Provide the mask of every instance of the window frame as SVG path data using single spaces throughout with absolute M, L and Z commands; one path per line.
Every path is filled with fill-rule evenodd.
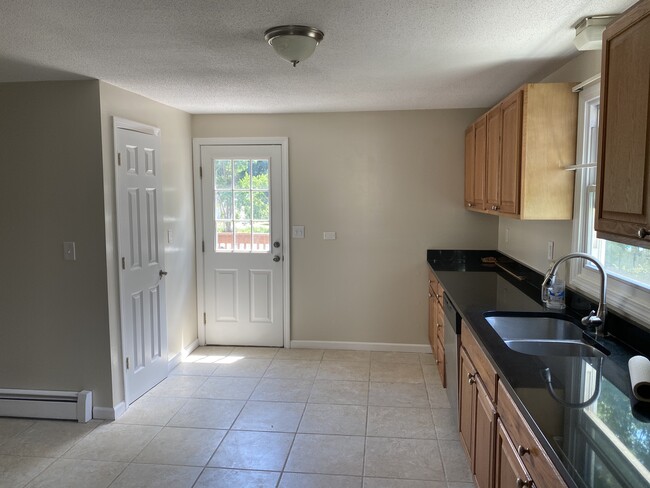
M 588 215 L 588 202 L 587 171 L 579 166 L 595 162 L 587 160 L 589 156 L 587 148 L 589 141 L 587 134 L 589 128 L 586 123 L 591 105 L 596 100 L 600 101 L 600 82 L 598 81 L 583 88 L 579 93 L 576 155 L 577 169 L 575 178 L 574 209 L 572 244 L 572 252 L 591 252 L 587 247 L 589 242 Z M 650 327 L 650 289 L 626 280 L 622 277 L 608 273 L 607 306 L 621 315 L 641 323 Z M 570 260 L 568 284 L 596 301 L 600 291 L 600 277 L 594 267 L 581 260 Z

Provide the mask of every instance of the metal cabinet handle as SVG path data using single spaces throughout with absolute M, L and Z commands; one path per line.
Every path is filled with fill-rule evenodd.
M 525 454 L 530 453 L 530 449 L 526 448 L 525 449 L 522 445 L 518 445 L 517 450 L 517 451 L 520 456 L 524 456 Z
M 475 374 L 469 373 L 467 374 L 468 382 L 471 386 L 472 385 L 476 383 Z
M 432 298 L 433 296 L 430 292 L 428 295 L 429 298 Z
M 642 227 L 638 230 L 637 235 L 639 238 L 643 239 L 648 236 L 650 235 L 650 231 L 649 230 Z
M 474 205 L 470 202 L 468 202 L 467 205 L 468 207 L 472 207 Z
M 273 261 L 275 262 L 279 262 L 281 258 L 279 255 L 275 255 L 274 257 L 273 255 Z
M 517 488 L 528 488 L 532 487 L 532 480 L 525 480 L 525 481 L 520 478 L 517 478 L 516 483 Z

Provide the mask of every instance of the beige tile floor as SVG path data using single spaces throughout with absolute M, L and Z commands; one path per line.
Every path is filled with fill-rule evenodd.
M 205 347 L 195 350 L 169 377 L 132 405 L 123 417 L 114 422 L 93 421 L 87 424 L 68 422 L 0 418 L 0 488 L 39 487 L 78 488 L 205 488 L 210 487 L 351 488 L 473 488 L 471 474 L 459 440 L 444 389 L 442 389 L 430 354 L 296 349 Z

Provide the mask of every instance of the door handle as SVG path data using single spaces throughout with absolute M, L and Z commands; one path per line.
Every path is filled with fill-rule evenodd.
M 273 255 L 273 261 L 275 262 L 279 262 L 281 258 L 279 255 L 275 255 L 274 257 Z
M 163 270 L 160 270 L 159 273 L 159 278 L 161 279 L 169 273 Z

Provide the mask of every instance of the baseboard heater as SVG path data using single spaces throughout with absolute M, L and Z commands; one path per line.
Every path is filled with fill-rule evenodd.
M 92 392 L 86 390 L 79 392 L 6 389 L 0 389 L 0 416 L 52 419 L 67 419 L 85 423 L 92 419 Z

